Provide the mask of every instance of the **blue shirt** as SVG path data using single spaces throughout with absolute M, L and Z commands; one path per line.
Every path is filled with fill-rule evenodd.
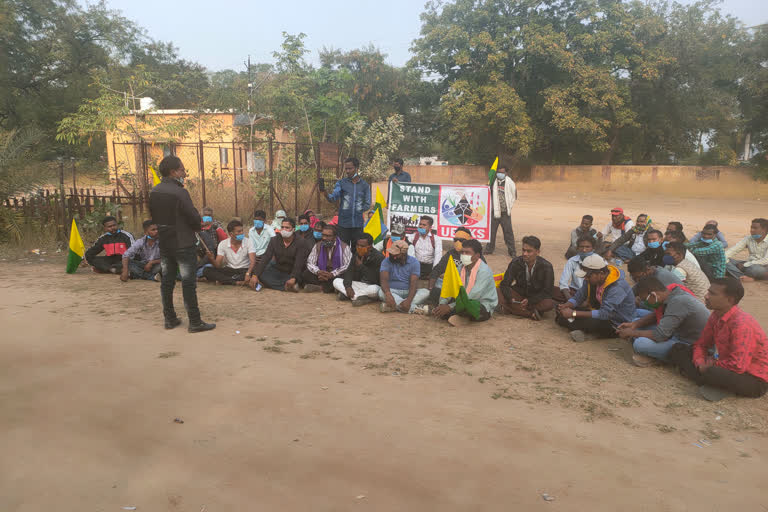
M 340 201 L 338 219 L 338 226 L 345 228 L 359 228 L 364 226 L 363 217 L 363 213 L 371 208 L 371 193 L 369 184 L 361 179 L 355 184 L 350 178 L 346 177 L 336 182 L 333 192 L 327 195 L 328 200 L 332 202 Z
M 388 180 L 390 184 L 394 178 L 395 180 L 395 178 L 400 182 L 411 182 L 411 178 L 410 174 L 404 171 L 403 171 L 398 175 L 397 173 L 393 173 L 390 175 L 388 179 Z
M 421 266 L 417 259 L 411 256 L 407 256 L 406 263 L 403 265 L 392 263 L 389 258 L 385 258 L 381 265 L 380 272 L 389 272 L 389 285 L 391 289 L 406 290 L 410 290 L 410 275 L 420 276 Z
M 593 319 L 608 320 L 615 327 L 622 323 L 633 321 L 636 309 L 635 302 L 635 297 L 629 284 L 624 278 L 624 274 L 623 270 L 618 270 L 618 278 L 612 283 L 606 287 L 603 293 L 599 309 L 593 309 L 591 312 Z M 589 299 L 589 284 L 587 279 L 584 279 L 584 283 L 572 299 L 568 301 L 574 308 Z

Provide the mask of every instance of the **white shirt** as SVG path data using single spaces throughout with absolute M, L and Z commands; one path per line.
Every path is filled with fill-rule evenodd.
M 701 268 L 699 263 L 694 254 L 687 250 L 686 254 L 684 259 L 690 262 L 700 269 Z
M 618 239 L 622 236 L 622 230 L 614 226 L 612 222 L 604 228 L 603 233 L 604 237 L 604 241 L 608 242 L 612 242 Z M 632 220 L 627 220 L 625 224 L 624 231 L 625 233 L 633 228 L 634 224 Z
M 559 288 L 562 290 L 566 290 L 570 288 L 579 289 L 583 286 L 583 279 L 575 275 L 575 271 L 580 270 L 581 259 L 579 255 L 577 255 L 570 258 L 566 263 L 559 281 Z
M 266 251 L 271 238 L 275 236 L 275 233 L 272 227 L 265 224 L 260 234 L 257 232 L 255 227 L 253 227 L 249 230 L 248 237 L 249 244 L 247 244 L 249 253 L 253 253 L 257 256 L 263 255 Z
M 219 243 L 217 251 L 217 256 L 224 255 L 224 266 L 235 269 L 246 269 L 249 267 L 250 261 L 248 254 L 249 239 L 244 239 L 240 247 L 237 251 L 234 251 L 231 245 L 231 238 L 227 238 Z
M 745 267 L 749 267 L 756 264 L 761 265 L 768 265 L 768 235 L 761 243 L 749 236 L 747 236 L 740 241 L 735 245 L 727 249 L 725 254 L 727 258 L 732 258 L 735 256 L 745 248 L 747 248 L 749 254 L 748 258 L 744 264 Z
M 419 239 L 414 243 L 416 237 L 416 233 L 407 236 L 413 248 L 416 259 L 421 263 L 430 264 L 433 266 L 439 262 L 442 256 L 442 241 L 432 234 L 425 236 L 419 236 Z M 434 237 L 434 248 L 433 246 L 430 237 Z

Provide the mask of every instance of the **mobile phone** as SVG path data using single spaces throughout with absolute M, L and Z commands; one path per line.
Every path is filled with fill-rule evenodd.
M 261 283 L 258 283 L 255 288 L 255 291 L 259 291 L 263 288 L 262 287 Z

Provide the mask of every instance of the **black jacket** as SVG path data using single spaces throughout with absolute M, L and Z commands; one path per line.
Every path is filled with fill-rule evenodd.
M 639 255 L 648 262 L 650 266 L 659 267 L 664 267 L 663 262 L 664 250 L 663 246 L 655 249 L 651 248 L 647 248 Z
M 344 275 L 343 280 L 345 288 L 350 287 L 353 281 L 363 282 L 367 284 L 371 284 L 380 285 L 380 270 L 381 264 L 384 259 L 383 254 L 372 247 L 370 252 L 360 265 L 357 261 L 357 255 L 353 253 L 352 259 L 348 268 Z
M 106 233 L 102 234 L 85 253 L 85 259 L 89 264 L 93 264 L 93 258 L 104 251 L 106 256 L 119 256 L 115 259 L 121 259 L 123 254 L 132 244 L 131 239 L 123 230 L 113 235 Z
M 529 303 L 536 304 L 542 300 L 551 298 L 554 285 L 554 272 L 551 263 L 541 257 L 537 257 L 530 282 L 527 281 L 526 263 L 524 261 L 522 255 L 511 261 L 505 273 L 500 286 L 503 295 L 508 300 L 511 298 L 510 289 L 514 290 L 522 296 L 528 299 Z
M 149 206 L 151 217 L 158 227 L 159 242 L 161 251 L 172 251 L 195 246 L 197 241 L 195 233 L 201 231 L 202 218 L 195 208 L 188 192 L 174 178 L 164 177 L 162 182 L 153 188 L 150 193 Z
M 286 248 L 282 235 L 278 234 L 272 237 L 266 250 L 262 256 L 254 271 L 255 275 L 260 276 L 270 262 L 274 259 L 275 267 L 278 271 L 289 274 L 291 278 L 298 278 L 306 267 L 307 258 L 314 245 L 302 237 L 295 235 L 292 243 Z

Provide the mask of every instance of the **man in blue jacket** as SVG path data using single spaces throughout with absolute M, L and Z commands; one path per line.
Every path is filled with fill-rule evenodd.
M 362 235 L 364 226 L 363 213 L 371 208 L 371 198 L 370 185 L 359 176 L 359 162 L 357 158 L 347 158 L 344 163 L 344 170 L 346 177 L 336 182 L 332 193 L 327 195 L 328 201 L 333 202 L 339 201 L 338 226 L 339 237 L 348 245 L 353 246 L 358 238 Z
M 601 256 L 594 254 L 581 261 L 581 270 L 575 274 L 584 279 L 584 283 L 575 296 L 557 308 L 556 323 L 568 329 L 573 341 L 579 342 L 587 340 L 587 333 L 602 338 L 617 337 L 616 329 L 620 324 L 634 321 L 636 308 L 635 298 L 630 286 L 624 277 L 624 273 L 616 267 L 607 263 Z M 586 302 L 587 308 L 579 307 Z

